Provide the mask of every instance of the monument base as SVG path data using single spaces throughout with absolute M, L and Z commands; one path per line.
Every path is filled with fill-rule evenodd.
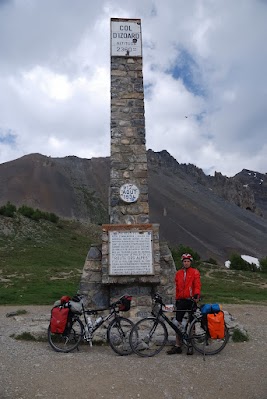
M 170 250 L 166 242 L 159 242 L 159 271 L 155 280 L 155 276 L 130 276 L 131 278 L 124 276 L 117 276 L 109 282 L 107 277 L 103 271 L 102 263 L 103 259 L 102 249 L 103 245 L 92 245 L 86 258 L 80 282 L 79 293 L 83 295 L 87 298 L 87 307 L 91 308 L 106 307 L 121 296 L 125 294 L 133 295 L 132 303 L 132 307 L 127 317 L 143 317 L 150 314 L 153 294 L 157 292 L 161 294 L 165 303 L 174 303 L 175 299 L 175 289 L 174 278 L 176 270 L 173 258 Z

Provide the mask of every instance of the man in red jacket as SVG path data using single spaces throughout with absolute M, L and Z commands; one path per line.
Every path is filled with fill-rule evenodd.
M 199 300 L 201 287 L 200 274 L 198 270 L 191 267 L 191 264 L 194 258 L 189 254 L 183 254 L 181 258 L 183 265 L 182 269 L 177 271 L 175 276 L 176 292 L 176 310 L 182 310 L 177 312 L 176 313 L 176 318 L 178 322 L 179 327 L 182 328 L 181 323 L 184 316 L 185 312 L 192 309 L 192 304 L 191 297 L 197 302 Z M 166 352 L 169 354 L 178 354 L 182 353 L 181 344 L 180 340 L 178 335 L 176 335 L 176 345 Z M 187 353 L 189 355 L 193 354 L 193 348 L 189 346 Z

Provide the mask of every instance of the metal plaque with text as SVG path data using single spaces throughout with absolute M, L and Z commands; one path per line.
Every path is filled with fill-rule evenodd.
M 154 274 L 153 267 L 152 244 L 152 231 L 109 231 L 109 264 L 110 266 L 109 271 L 110 275 L 150 275 Z
M 125 20 L 111 19 L 111 56 L 121 56 L 142 57 L 142 49 L 141 26 L 141 20 Z

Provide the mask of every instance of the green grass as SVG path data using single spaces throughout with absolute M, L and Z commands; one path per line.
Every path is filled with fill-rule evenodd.
M 31 226 L 31 231 L 25 234 L 25 230 L 18 228 L 13 236 L 6 237 L 0 234 L 0 304 L 14 304 L 18 305 L 37 304 L 50 304 L 65 294 L 72 295 L 76 293 L 79 286 L 80 279 L 86 256 L 92 241 L 96 236 L 93 232 L 90 236 L 88 230 L 76 223 L 66 222 L 61 222 L 60 228 L 56 225 L 49 222 L 36 222 L 32 221 L 27 223 Z M 34 231 L 35 227 L 38 227 L 38 232 Z
M 31 333 L 27 332 L 24 332 L 16 336 L 13 335 L 13 336 L 10 337 L 17 339 L 15 340 L 33 341 L 36 341 L 36 339 Z
M 251 303 L 249 302 L 267 303 L 267 278 L 266 274 L 257 272 L 229 270 L 219 266 L 212 265 L 201 265 L 199 269 L 201 273 L 202 289 L 202 302 L 205 303 L 211 302 L 230 303 Z
M 242 332 L 242 331 L 238 329 L 234 329 L 232 336 L 233 343 L 234 342 L 245 342 L 249 340 L 249 337 Z

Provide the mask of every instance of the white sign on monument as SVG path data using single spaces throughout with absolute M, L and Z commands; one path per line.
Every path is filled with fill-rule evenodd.
M 121 56 L 142 57 L 142 49 L 141 26 L 141 20 L 125 20 L 111 19 L 111 56 Z
M 109 260 L 110 268 L 109 275 L 153 275 L 152 239 L 152 231 L 129 231 L 109 231 Z
M 140 193 L 140 192 L 137 186 L 133 184 L 127 183 L 120 187 L 120 197 L 124 202 L 129 203 L 133 203 L 137 201 L 139 197 Z

